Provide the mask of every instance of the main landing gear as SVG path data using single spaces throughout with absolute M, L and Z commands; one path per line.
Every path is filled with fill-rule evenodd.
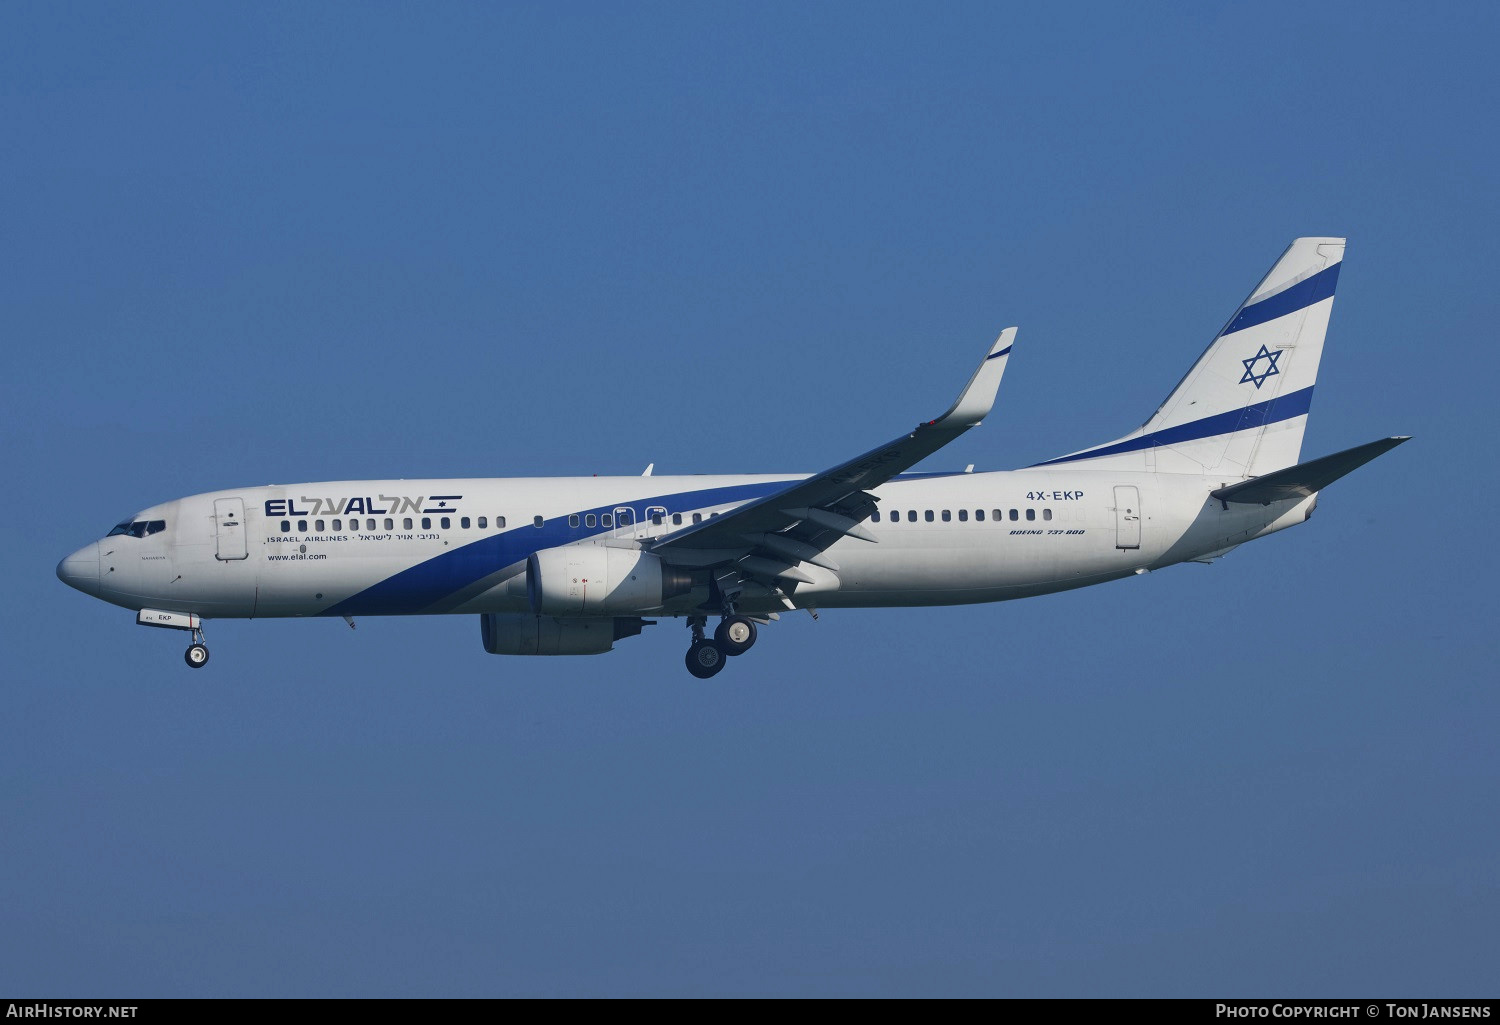
M 685 659 L 688 670 L 694 677 L 701 679 L 711 678 L 723 669 L 728 657 L 737 656 L 749 650 L 758 638 L 755 622 L 739 615 L 726 615 L 717 628 L 712 639 L 705 637 L 706 616 L 689 617 L 688 624 L 693 638 Z
M 726 616 L 715 631 L 715 641 L 726 655 L 737 656 L 747 652 L 757 640 L 757 628 L 752 620 L 739 616 Z

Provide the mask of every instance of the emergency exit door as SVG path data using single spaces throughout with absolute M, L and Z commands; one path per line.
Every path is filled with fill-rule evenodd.
M 1139 492 L 1136 486 L 1114 486 L 1114 490 L 1117 537 L 1116 548 L 1121 549 L 1139 549 L 1141 545 L 1141 516 Z
M 214 508 L 216 527 L 217 550 L 216 558 L 222 561 L 243 560 L 247 558 L 247 544 L 245 532 L 243 501 L 238 498 L 214 500 Z

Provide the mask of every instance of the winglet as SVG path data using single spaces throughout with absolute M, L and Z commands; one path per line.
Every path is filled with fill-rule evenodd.
M 1017 331 L 1017 327 L 1008 327 L 1002 331 L 952 407 L 942 416 L 923 425 L 963 429 L 978 425 L 992 409 Z

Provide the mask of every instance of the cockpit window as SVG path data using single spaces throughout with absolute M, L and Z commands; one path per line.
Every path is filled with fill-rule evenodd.
M 164 531 L 166 524 L 164 520 L 154 520 L 150 521 L 127 521 L 116 525 L 105 537 L 110 537 L 120 535 L 141 538 Z

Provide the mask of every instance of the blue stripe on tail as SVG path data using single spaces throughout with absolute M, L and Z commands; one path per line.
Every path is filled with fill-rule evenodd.
M 1240 431 L 1256 429 L 1308 413 L 1314 386 L 1261 403 L 1253 404 L 1117 443 L 1031 465 L 1038 467 L 1182 443 Z
M 1264 323 L 1300 310 L 1333 296 L 1342 260 L 1284 291 L 1241 309 L 1231 322 L 1221 333 L 1220 337 Z

